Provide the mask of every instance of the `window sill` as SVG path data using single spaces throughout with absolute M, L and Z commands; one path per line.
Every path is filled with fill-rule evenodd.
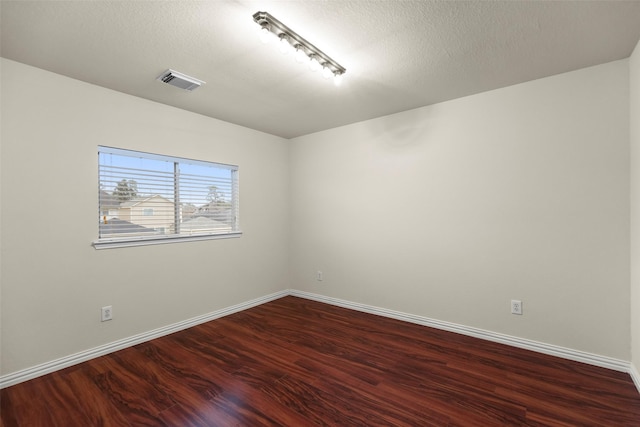
M 105 239 L 92 242 L 92 245 L 96 250 L 107 249 L 140 246 L 144 246 L 164 244 L 189 242 L 198 241 L 223 239 L 236 238 L 240 238 L 243 232 L 233 232 L 231 233 L 203 235 L 179 236 L 166 236 L 155 238 L 146 238 L 114 239 Z

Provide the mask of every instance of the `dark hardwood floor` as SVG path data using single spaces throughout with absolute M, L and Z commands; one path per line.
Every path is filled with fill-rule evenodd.
M 292 297 L 287 297 L 2 390 L 0 426 L 233 426 L 569 426 L 640 426 L 640 395 L 627 374 L 578 363 L 455 334 Z

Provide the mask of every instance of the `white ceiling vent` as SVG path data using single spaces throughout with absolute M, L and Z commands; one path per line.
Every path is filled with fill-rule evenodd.
M 167 84 L 189 91 L 193 91 L 194 90 L 203 84 L 205 84 L 205 82 L 170 69 L 168 69 L 157 78 Z

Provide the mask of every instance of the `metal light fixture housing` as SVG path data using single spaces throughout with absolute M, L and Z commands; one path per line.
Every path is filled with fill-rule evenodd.
M 341 78 L 347 70 L 315 46 L 268 13 L 269 12 L 256 12 L 253 16 L 254 21 L 260 25 L 261 29 L 265 29 L 274 34 L 280 40 L 286 40 L 294 47 L 306 55 L 307 59 L 314 59 L 325 68 L 329 70 L 336 77 Z

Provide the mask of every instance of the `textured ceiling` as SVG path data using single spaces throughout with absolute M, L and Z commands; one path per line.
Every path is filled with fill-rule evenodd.
M 628 57 L 640 38 L 640 1 L 522 1 L 243 1 L 0 1 L 1 37 L 1 56 L 94 84 L 280 136 L 289 138 L 606 62 Z M 252 15 L 259 10 L 270 13 L 348 69 L 339 88 L 278 51 L 275 45 L 262 45 Z M 208 82 L 194 92 L 185 92 L 155 80 L 167 67 Z

